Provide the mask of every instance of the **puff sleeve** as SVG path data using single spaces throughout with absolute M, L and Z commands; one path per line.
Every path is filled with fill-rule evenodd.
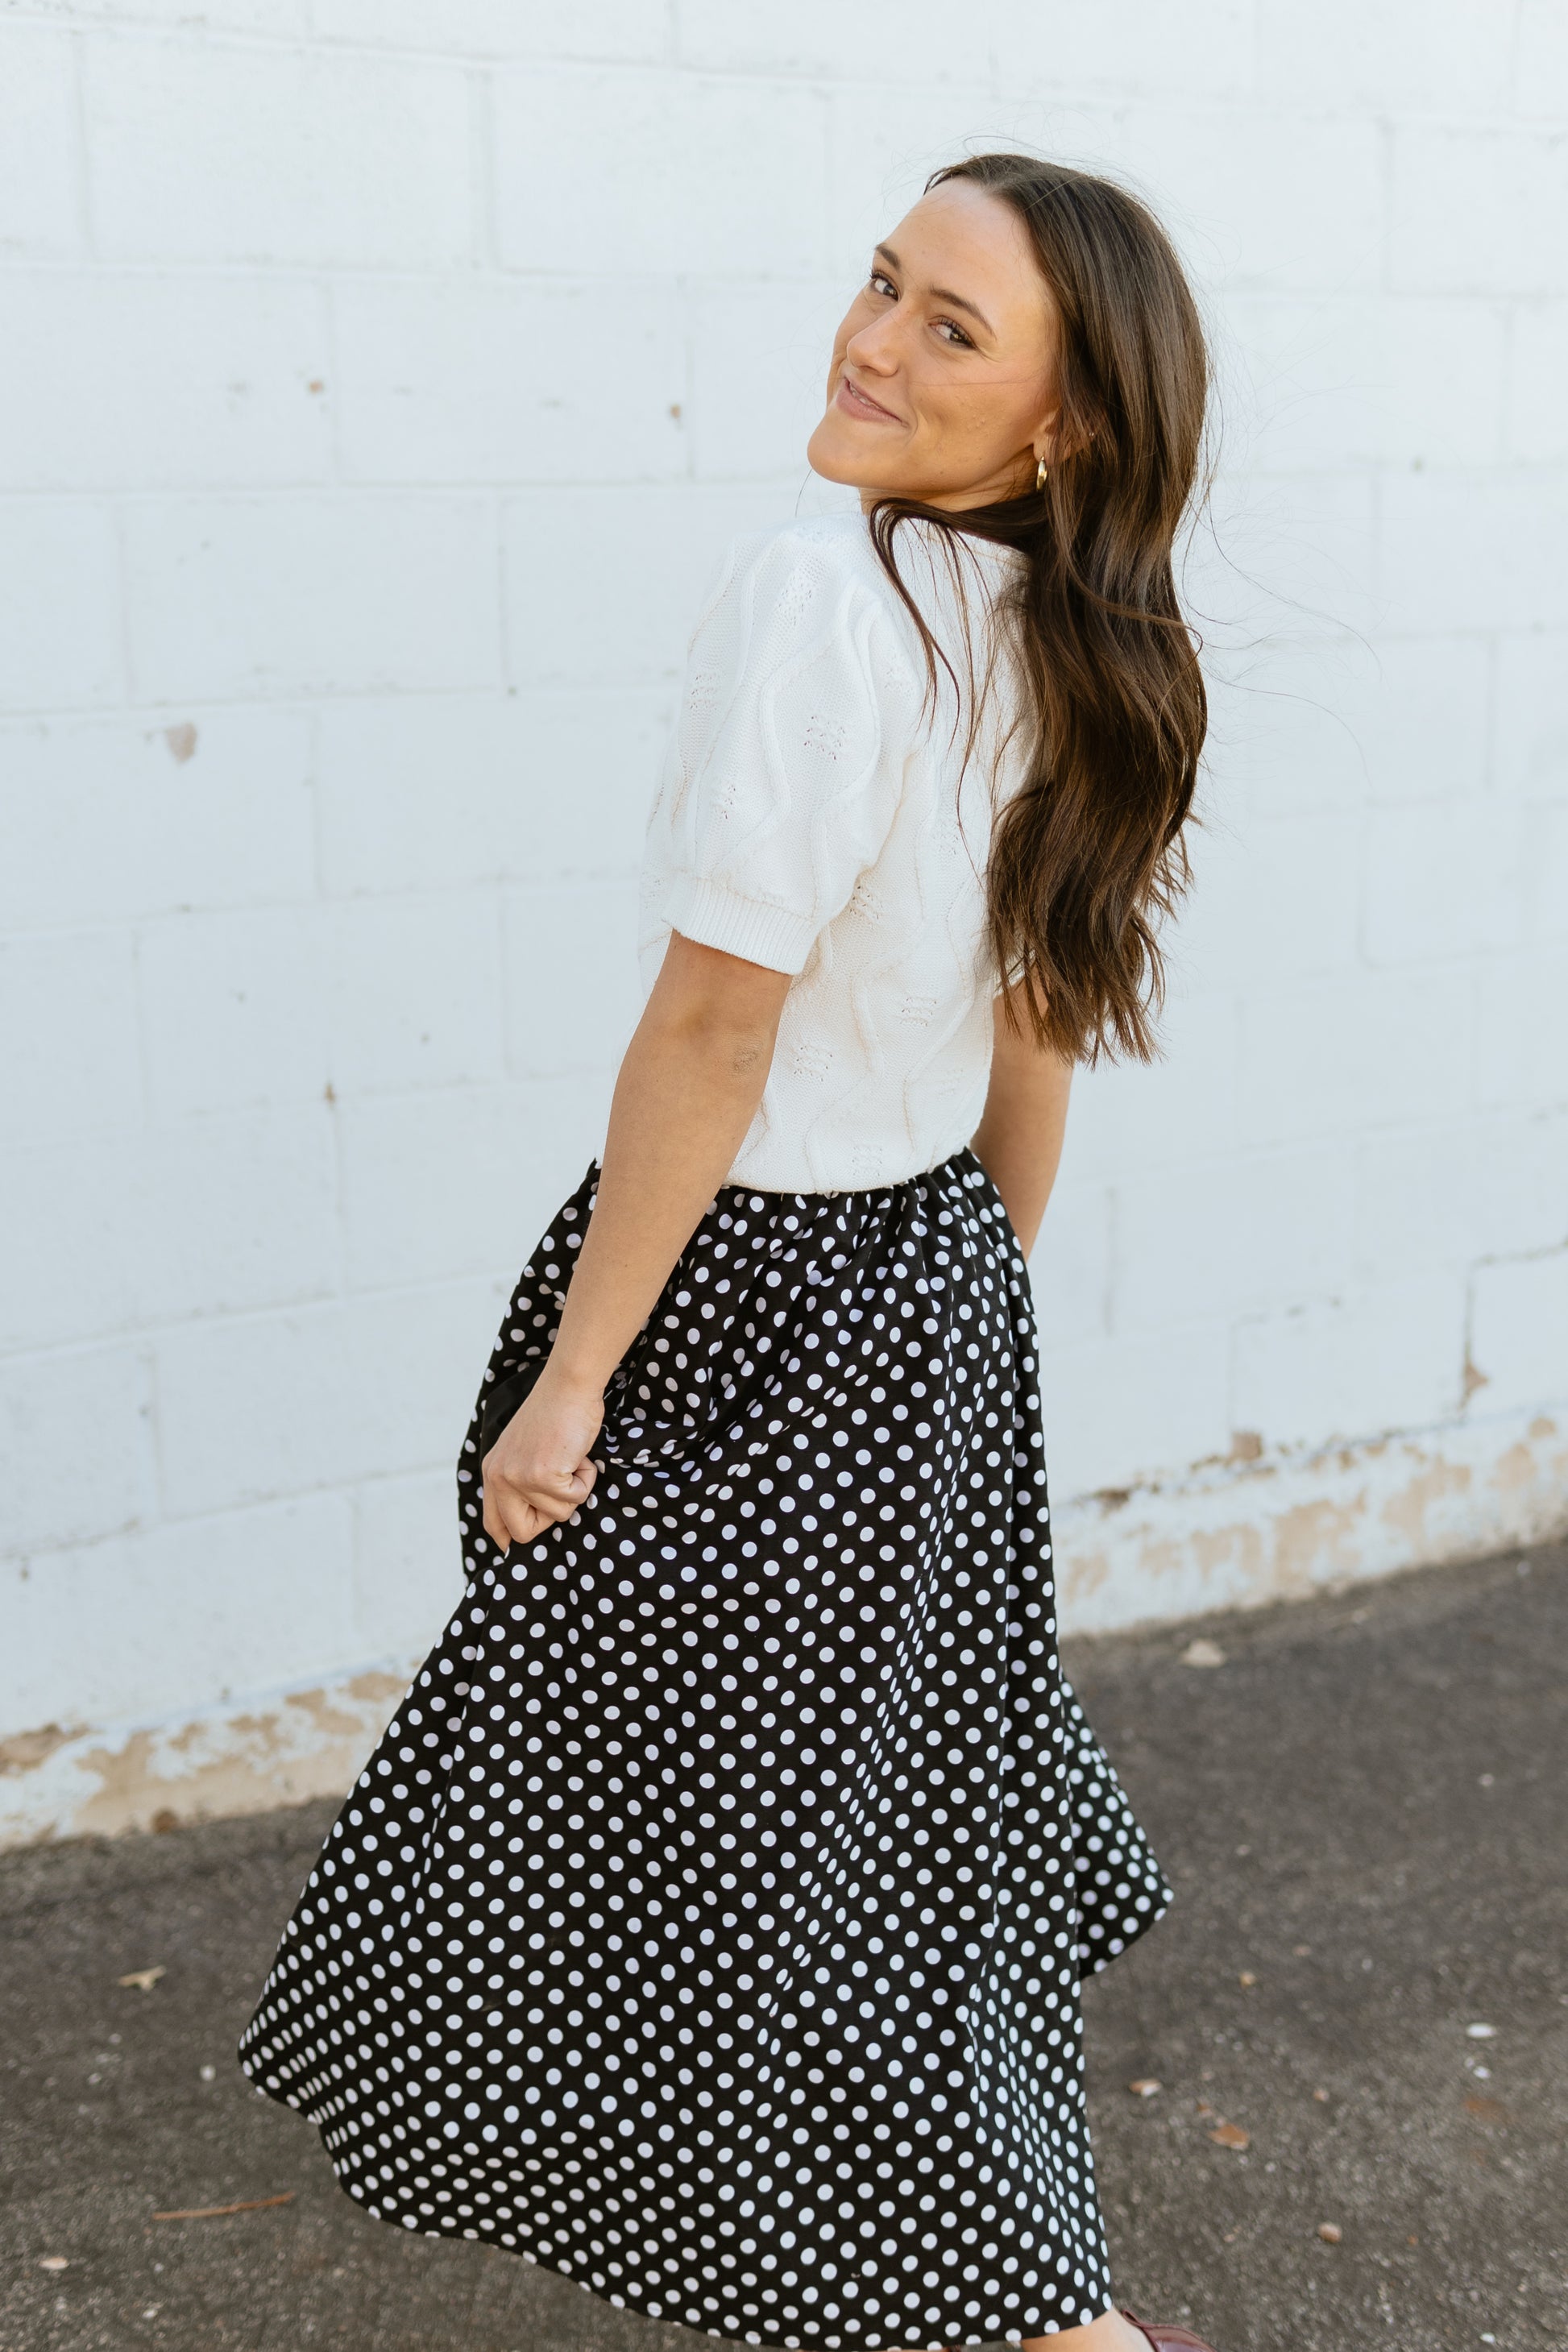
M 894 822 L 911 733 L 913 675 L 885 607 L 864 572 L 868 556 L 846 532 L 805 525 L 736 544 L 691 642 L 680 711 L 650 830 L 648 912 L 657 926 L 787 974 L 800 973 L 819 935 L 848 902 L 858 878 L 876 859 Z

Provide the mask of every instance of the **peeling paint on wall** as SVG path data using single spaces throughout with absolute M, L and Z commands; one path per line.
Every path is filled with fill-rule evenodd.
M 208 1819 L 249 1813 L 347 1790 L 420 1663 L 412 1659 L 403 1665 L 366 1668 L 332 1682 L 268 1695 L 161 1725 L 71 1735 L 55 1727 L 5 1742 L 8 1778 L 0 1781 L 0 1845 L 75 1835 L 163 1829 Z
M 60 1748 L 69 1742 L 74 1735 L 56 1723 L 51 1723 L 0 1741 L 0 1776 L 34 1771 Z
M 1327 1587 L 1552 1538 L 1568 1529 L 1568 1427 L 1549 1416 L 1534 1414 L 1317 1449 L 1205 1464 L 1184 1477 L 1067 1503 L 1053 1513 L 1062 1622 L 1068 1631 L 1105 1631 L 1222 1608 L 1261 1606 L 1300 1598 Z

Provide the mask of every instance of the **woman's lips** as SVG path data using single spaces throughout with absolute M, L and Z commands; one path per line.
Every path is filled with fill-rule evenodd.
M 865 420 L 897 423 L 901 420 L 859 390 L 847 375 L 841 375 L 836 399 L 837 403 L 846 413 Z

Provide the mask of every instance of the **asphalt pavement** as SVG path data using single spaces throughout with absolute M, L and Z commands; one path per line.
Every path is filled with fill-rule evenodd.
M 1167 1921 L 1085 1990 L 1096 2147 L 1121 2300 L 1194 2326 L 1223 2352 L 1568 2351 L 1568 1547 L 1552 1547 L 1291 1605 L 1069 1645 L 1068 1668 L 1178 1890 Z M 673 2352 L 710 2340 L 628 2316 L 505 2252 L 408 2235 L 370 2220 L 338 2189 L 310 2127 L 249 2090 L 232 2061 L 235 2042 L 334 1806 L 322 1804 L 123 1840 L 83 1840 L 0 1855 L 0 2352 Z

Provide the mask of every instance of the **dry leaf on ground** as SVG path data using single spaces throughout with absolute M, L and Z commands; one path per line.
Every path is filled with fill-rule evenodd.
M 1226 1661 L 1226 1654 L 1218 1644 L 1205 1638 L 1199 1637 L 1192 1641 L 1180 1654 L 1180 1663 L 1190 1667 L 1213 1668 L 1223 1666 Z
M 117 1981 L 121 1988 L 136 1988 L 145 1992 L 150 1990 L 166 1971 L 165 1965 L 160 1964 L 142 1970 L 132 1971 L 120 1977 Z
M 1250 2144 L 1250 2136 L 1242 2126 L 1223 2120 L 1209 2135 L 1210 2140 L 1218 2145 L 1239 2151 L 1247 2148 Z
M 1129 2083 L 1128 2089 L 1133 2095 L 1141 2098 L 1148 2098 L 1159 2093 L 1163 2086 L 1157 2078 L 1136 2078 Z
M 1508 2124 L 1511 2119 L 1509 2111 L 1501 2102 L 1490 2096 L 1477 2094 L 1466 2096 L 1463 2103 L 1467 2112 L 1482 2122 L 1500 2126 Z
M 1342 2242 L 1342 2232 L 1339 2225 L 1330 2222 L 1322 2222 L 1318 2225 L 1317 2235 L 1325 2242 L 1337 2244 Z
M 292 2200 L 297 2192 L 289 2191 L 268 2197 L 198 2209 L 177 2209 L 153 2212 L 151 2219 L 161 2221 L 226 2217 L 240 2212 L 262 2210 L 285 2204 Z

